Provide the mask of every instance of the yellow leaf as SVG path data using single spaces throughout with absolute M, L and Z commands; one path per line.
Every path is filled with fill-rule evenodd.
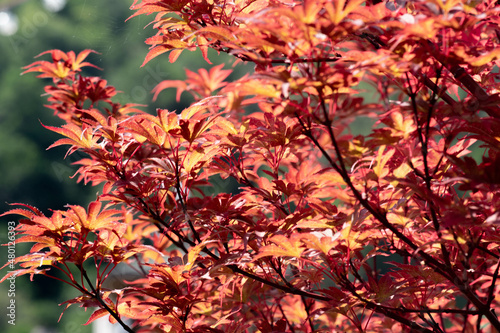
M 400 166 L 393 171 L 394 176 L 398 178 L 403 178 L 412 170 L 408 163 L 402 163 Z
M 498 48 L 490 52 L 482 55 L 471 59 L 469 62 L 472 66 L 476 66 L 478 67 L 491 62 L 494 60 L 498 59 L 500 55 L 500 48 Z
M 385 177 L 383 176 L 387 175 L 388 171 L 385 167 L 390 158 L 394 155 L 395 151 L 395 149 L 391 149 L 387 152 L 385 151 L 386 147 L 385 145 L 384 145 L 380 147 L 380 148 L 377 155 L 375 167 L 374 165 L 373 169 L 374 173 L 380 178 Z
M 319 251 L 326 255 L 328 254 L 331 249 L 335 247 L 338 243 L 337 238 L 338 240 L 341 234 L 339 232 L 334 234 L 331 229 L 327 229 L 321 233 L 317 232 L 305 234 L 300 237 L 305 246 L 310 249 L 314 249 Z
M 222 117 L 219 117 L 217 120 L 217 126 L 222 129 L 227 133 L 229 133 L 233 135 L 237 135 L 238 133 L 238 132 L 232 123 L 226 119 Z
M 400 225 L 404 227 L 405 226 L 410 222 L 410 219 L 404 215 L 392 213 L 388 213 L 387 216 L 388 221 L 392 223 L 393 224 Z
M 355 10 L 359 6 L 365 1 L 363 0 L 351 0 L 346 4 L 346 0 L 336 0 L 325 4 L 325 8 L 328 13 L 330 19 L 334 24 L 338 25 L 347 15 Z
M 256 260 L 268 256 L 273 256 L 292 257 L 299 258 L 303 250 L 301 247 L 301 243 L 300 238 L 294 238 L 290 239 L 282 235 L 276 235 L 269 239 L 272 244 L 262 247 L 259 252 L 253 259 Z

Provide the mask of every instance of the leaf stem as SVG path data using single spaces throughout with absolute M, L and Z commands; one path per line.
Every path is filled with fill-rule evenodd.
M 89 278 L 85 269 L 81 266 L 78 267 L 82 275 L 85 279 L 87 283 L 90 287 L 92 291 L 92 293 L 87 293 L 98 301 L 104 309 L 106 309 L 111 316 L 128 332 L 131 333 L 135 333 L 135 331 L 130 328 L 126 323 L 122 321 L 118 314 L 109 307 L 100 296 L 100 292 L 95 289 Z

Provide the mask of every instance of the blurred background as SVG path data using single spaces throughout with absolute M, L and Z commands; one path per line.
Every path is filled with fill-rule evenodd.
M 164 79 L 183 79 L 185 66 L 192 70 L 208 66 L 197 52 L 185 52 L 175 65 L 170 64 L 167 57 L 159 57 L 140 68 L 149 48 L 143 41 L 154 33 L 151 28 L 145 28 L 151 17 L 141 16 L 124 22 L 133 13 L 129 8 L 133 0 L 0 0 L 0 213 L 10 209 L 8 203 L 25 203 L 35 206 L 50 216 L 50 209 L 64 209 L 65 204 L 76 204 L 85 206 L 96 197 L 98 189 L 83 185 L 70 178 L 76 170 L 71 157 L 64 159 L 67 147 L 59 147 L 46 151 L 47 147 L 58 139 L 58 135 L 43 128 L 40 123 L 58 127 L 62 122 L 43 106 L 46 102 L 42 89 L 49 81 L 37 79 L 33 73 L 21 76 L 22 68 L 33 62 L 36 55 L 50 49 L 72 50 L 77 53 L 85 49 L 92 49 L 100 53 L 90 55 L 88 60 L 103 69 L 102 73 L 94 70 L 90 75 L 100 75 L 121 92 L 114 101 L 125 103 L 135 103 L 149 105 L 142 109 L 152 113 L 159 107 L 171 110 L 182 110 L 190 101 L 187 94 L 183 95 L 183 104 L 175 103 L 175 89 L 162 92 L 155 103 L 151 102 L 151 89 Z M 34 277 L 35 283 L 29 283 L 29 275 L 15 278 L 16 326 L 10 325 L 7 307 L 11 299 L 8 282 L 0 283 L 0 332 L 17 333 L 84 333 L 93 331 L 90 326 L 82 326 L 91 314 L 76 306 L 69 308 L 57 324 L 62 309 L 58 304 L 77 296 L 76 291 L 56 281 L 39 276 Z M 0 217 L 0 243 L 7 244 L 8 221 L 17 221 L 15 216 Z M 215 65 L 224 62 L 231 68 L 231 61 L 226 57 L 212 53 L 209 57 Z M 28 252 L 31 244 L 18 244 L 15 248 L 17 257 Z M 0 249 L 0 266 L 7 262 L 7 247 L 3 245 Z M 10 270 L 6 267 L 0 271 L 1 277 Z M 241 76 L 242 68 L 235 75 Z

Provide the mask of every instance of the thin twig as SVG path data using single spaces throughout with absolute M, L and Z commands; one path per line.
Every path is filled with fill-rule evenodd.
M 81 266 L 80 265 L 79 269 L 82 275 L 85 279 L 87 283 L 90 287 L 92 291 L 92 293 L 87 293 L 94 298 L 100 303 L 103 308 L 107 310 L 110 315 L 128 332 L 131 333 L 135 333 L 135 331 L 130 328 L 126 323 L 122 321 L 118 314 L 109 307 L 100 296 L 100 292 L 95 289 L 88 276 L 85 269 Z

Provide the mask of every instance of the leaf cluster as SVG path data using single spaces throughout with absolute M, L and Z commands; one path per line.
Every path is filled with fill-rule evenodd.
M 79 181 L 103 185 L 103 193 L 85 209 L 76 205 L 47 217 L 31 206 L 6 213 L 24 215 L 18 228 L 21 241 L 36 243 L 30 253 L 15 260 L 23 267 L 12 274 L 50 274 L 47 265 L 62 270 L 81 295 L 67 303 L 98 308 L 88 322 L 107 314 L 130 332 L 292 332 L 373 331 L 466 332 L 481 331 L 486 327 L 499 330 L 497 289 L 499 268 L 499 205 L 500 121 L 498 72 L 499 6 L 493 1 L 369 1 L 183 0 L 144 0 L 133 4 L 134 15 L 154 14 L 153 25 L 158 34 L 145 41 L 152 46 L 145 62 L 167 51 L 173 63 L 183 51 L 200 48 L 206 60 L 208 47 L 256 65 L 254 72 L 235 81 L 225 81 L 232 71 L 219 66 L 196 72 L 186 71 L 186 81 L 163 81 L 154 89 L 155 97 L 165 89 L 176 87 L 178 100 L 186 90 L 196 101 L 181 112 L 158 109 L 155 116 L 111 101 L 116 92 L 101 78 L 83 76 L 81 69 L 90 50 L 78 54 L 50 50 L 51 61 L 36 61 L 25 72 L 40 72 L 40 77 L 53 80 L 46 88 L 51 109 L 67 123 L 60 128 L 45 126 L 63 136 L 51 146 L 70 145 L 68 153 L 85 153 L 77 173 Z M 141 276 L 121 289 L 107 289 L 102 284 L 118 264 L 131 264 Z M 235 180 L 239 185 L 238 193 L 207 194 L 216 177 Z M 373 118 L 375 125 L 365 135 L 352 135 L 350 124 L 359 117 Z M 96 264 L 95 282 L 82 265 L 89 260 Z M 469 153 L 478 146 L 484 154 L 473 159 Z M 75 265 L 80 276 L 76 278 L 67 265 Z

